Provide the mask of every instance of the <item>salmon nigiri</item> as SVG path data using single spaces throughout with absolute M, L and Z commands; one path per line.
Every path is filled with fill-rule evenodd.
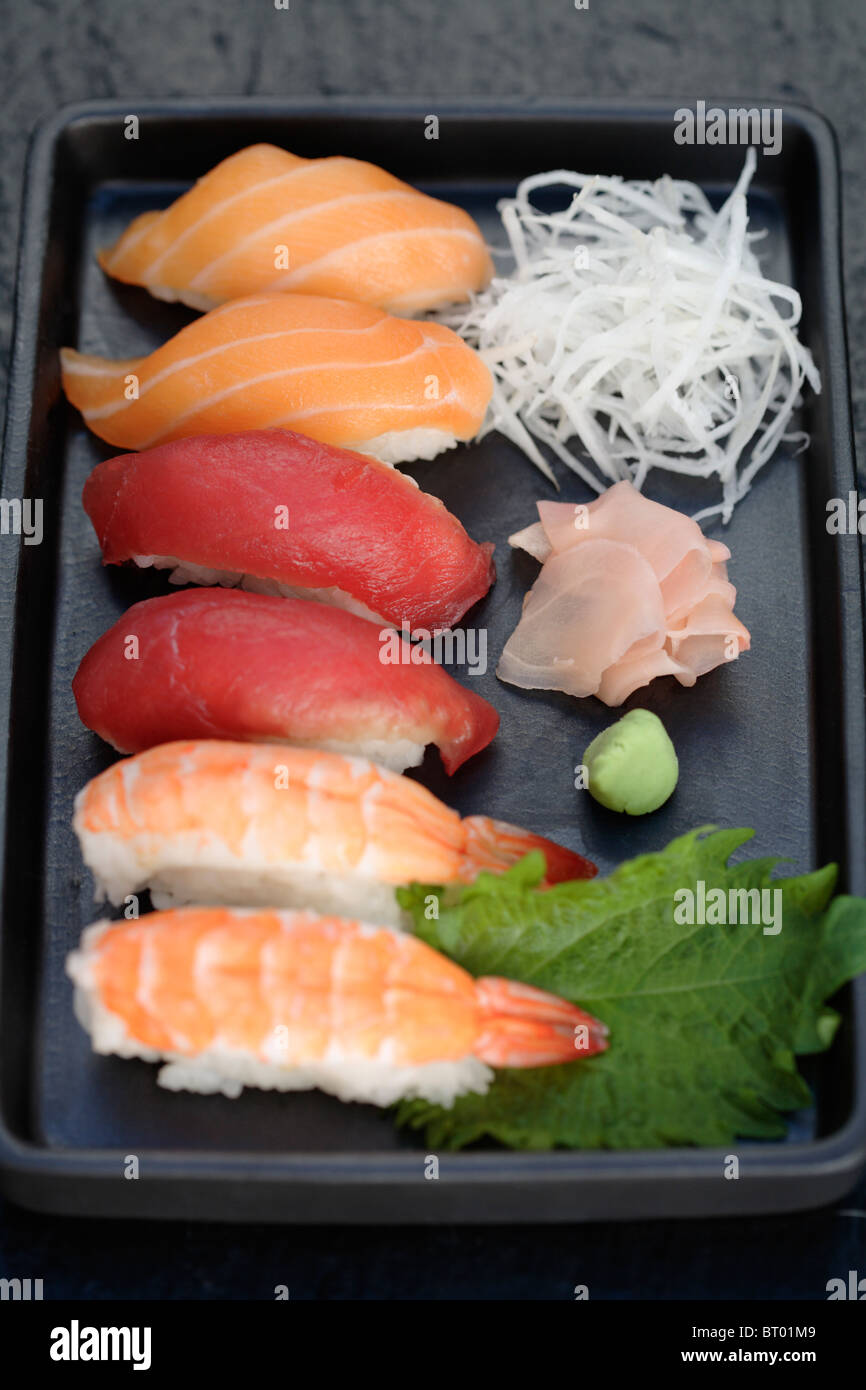
M 97 893 L 116 904 L 149 886 L 158 908 L 177 902 L 213 902 L 252 906 L 309 907 L 322 912 L 347 911 L 390 925 L 401 925 L 394 889 L 415 881 L 438 884 L 470 882 L 483 870 L 502 872 L 534 848 L 546 855 L 546 883 L 594 876 L 596 867 L 576 853 L 532 833 L 481 815 L 462 818 L 417 782 L 360 758 L 275 744 L 197 741 L 162 745 L 115 764 L 89 782 L 76 798 L 74 825 L 85 862 L 95 876 Z
M 366 1101 L 382 1106 L 413 1096 L 448 1105 L 461 1093 L 487 1091 L 494 1067 L 525 1068 L 577 1061 L 607 1049 L 606 1025 L 565 1000 L 534 987 L 497 977 L 476 978 L 412 935 L 349 920 L 299 913 L 196 908 L 151 914 L 134 921 L 96 923 L 84 932 L 79 949 L 68 956 L 67 972 L 75 983 L 75 1010 L 97 1053 L 166 1061 L 157 1079 L 165 1088 L 238 1096 L 245 1085 L 284 1091 L 320 1088 L 348 1101 Z
M 104 271 L 120 280 L 143 286 L 159 299 L 180 300 L 196 309 L 209 309 L 222 302 L 266 290 L 310 293 L 368 302 L 394 313 L 411 314 L 463 299 L 487 284 L 493 267 L 476 223 L 462 209 L 425 195 L 368 162 L 342 157 L 306 159 L 261 143 L 242 150 L 222 161 L 164 211 L 143 213 L 99 259 Z
M 500 722 L 489 702 L 459 684 L 423 650 L 406 644 L 368 621 L 319 603 L 232 591 L 207 589 L 177 592 L 135 604 L 97 641 L 84 658 L 72 684 L 81 720 L 123 753 L 135 753 L 164 742 L 190 738 L 268 739 L 364 755 L 397 771 L 421 762 L 426 743 L 438 743 L 448 773 L 492 741 Z M 402 651 L 391 661 L 382 639 L 393 637 Z
M 373 306 L 311 295 L 271 293 L 235 300 L 194 321 L 146 357 L 115 361 L 63 348 L 61 358 L 64 391 L 95 434 L 115 446 L 137 450 L 204 432 L 218 434 L 277 426 L 296 429 L 318 441 L 354 449 L 392 464 L 433 456 L 477 434 L 492 394 L 492 377 L 482 359 L 452 330 L 438 323 L 394 318 Z
M 476 544 L 440 500 L 420 490 L 412 479 L 379 462 L 281 430 L 192 438 L 104 461 L 93 470 L 84 487 L 83 502 L 98 537 L 105 564 L 132 563 L 171 569 L 173 582 L 237 585 L 266 592 L 309 597 L 397 627 L 448 628 L 484 595 L 495 578 L 491 543 Z

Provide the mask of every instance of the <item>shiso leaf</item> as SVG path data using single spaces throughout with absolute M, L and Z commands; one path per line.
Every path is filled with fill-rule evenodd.
M 556 1067 L 500 1071 L 486 1096 L 464 1095 L 449 1110 L 419 1100 L 402 1103 L 397 1122 L 423 1131 L 429 1148 L 459 1148 L 488 1137 L 515 1148 L 653 1148 L 671 1145 L 731 1145 L 737 1138 L 778 1139 L 786 1133 L 785 1113 L 810 1104 L 810 1090 L 797 1070 L 796 1055 L 828 1048 L 839 1020 L 826 1002 L 842 984 L 866 969 L 866 901 L 842 896 L 830 902 L 837 876 L 834 864 L 798 877 L 772 878 L 778 858 L 728 862 L 753 834 L 751 830 L 703 827 L 675 840 L 662 851 L 630 859 L 606 878 L 563 884 L 539 893 L 540 855 L 530 855 L 503 876 L 484 874 L 452 902 L 441 889 L 416 885 L 401 894 L 419 935 L 476 975 L 497 974 L 521 980 L 566 997 L 610 1026 L 610 1050 L 595 1057 Z M 674 915 L 676 890 L 695 889 L 700 880 L 710 889 L 764 888 L 781 892 L 782 926 L 777 935 L 765 935 L 762 925 L 677 924 Z M 430 917 L 431 894 L 438 900 L 439 919 Z

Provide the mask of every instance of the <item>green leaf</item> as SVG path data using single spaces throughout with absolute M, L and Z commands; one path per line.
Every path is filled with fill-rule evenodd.
M 737 1137 L 773 1139 L 786 1134 L 785 1112 L 810 1104 L 810 1092 L 796 1067 L 796 1055 L 828 1048 L 839 1020 L 825 1002 L 841 985 L 866 968 L 866 901 L 842 897 L 829 904 L 837 874 L 833 865 L 799 877 L 775 878 L 776 858 L 728 862 L 754 832 L 703 827 L 672 842 L 665 850 L 628 861 L 606 878 L 562 884 L 541 893 L 535 855 L 502 876 L 484 875 L 449 902 L 442 890 L 412 886 L 403 899 L 421 936 L 476 975 L 492 974 L 525 981 L 573 1001 L 609 1025 L 611 1047 L 599 1056 L 555 1067 L 500 1071 L 486 1096 L 466 1095 L 447 1110 L 418 1100 L 399 1106 L 398 1123 L 424 1129 L 428 1146 L 458 1148 L 487 1137 L 517 1148 L 638 1148 L 671 1145 L 731 1145 Z M 765 935 L 766 919 L 723 925 L 677 921 L 678 894 L 701 883 L 709 890 L 758 890 L 781 894 L 781 930 Z M 435 893 L 439 919 L 423 910 Z

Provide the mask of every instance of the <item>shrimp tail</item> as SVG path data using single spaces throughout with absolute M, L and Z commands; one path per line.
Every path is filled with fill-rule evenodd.
M 472 882 L 483 869 L 500 874 L 532 850 L 542 850 L 547 864 L 544 886 L 550 886 L 560 882 L 594 877 L 598 868 L 583 856 L 541 836 L 504 822 L 484 816 L 471 816 L 464 819 L 465 840 L 461 878 L 467 882 Z
M 563 1063 L 594 1055 L 608 1048 L 608 1030 L 605 1024 L 564 999 L 531 986 L 497 977 L 481 977 L 476 982 L 476 993 L 483 1020 L 480 1035 L 473 1049 L 475 1057 L 493 1067 L 536 1067 Z

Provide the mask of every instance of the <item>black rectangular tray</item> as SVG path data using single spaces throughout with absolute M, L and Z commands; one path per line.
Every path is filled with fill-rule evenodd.
M 1 495 L 44 499 L 44 541 L 35 547 L 0 536 L 0 718 L 2 722 L 4 883 L 0 1000 L 0 1162 L 4 1192 L 22 1204 L 55 1212 L 242 1220 L 412 1222 L 551 1221 L 794 1210 L 829 1202 L 849 1190 L 866 1158 L 866 980 L 844 990 L 837 1001 L 844 1021 L 831 1051 L 807 1065 L 815 1106 L 794 1117 L 785 1143 L 739 1145 L 740 1179 L 725 1181 L 721 1150 L 517 1153 L 491 1148 L 440 1156 L 439 1181 L 425 1181 L 425 1151 L 418 1136 L 396 1132 L 388 1115 L 314 1093 L 285 1096 L 249 1091 L 238 1101 L 160 1091 L 153 1066 L 94 1056 L 74 1016 L 62 961 L 96 911 L 69 822 L 74 794 L 112 755 L 77 719 L 69 683 L 82 654 L 131 602 L 166 588 L 164 576 L 104 571 L 79 496 L 90 467 L 113 452 L 90 435 L 60 393 L 57 352 L 62 343 L 121 357 L 149 350 L 191 318 L 189 312 L 105 280 L 93 257 L 137 212 L 163 204 L 222 157 L 254 141 L 270 141 L 306 155 L 349 154 L 376 162 L 420 187 L 463 204 L 495 236 L 496 202 L 527 174 L 558 166 L 652 178 L 668 171 L 724 195 L 742 167 L 743 148 L 680 146 L 672 139 L 677 103 L 556 106 L 217 99 L 182 103 L 91 104 L 63 111 L 34 138 L 28 170 Z M 658 680 L 638 700 L 664 717 L 681 757 L 681 786 L 662 811 L 633 823 L 604 811 L 573 788 L 573 769 L 588 742 L 613 716 L 597 702 L 513 689 L 496 681 L 495 663 L 534 572 L 529 558 L 509 553 L 505 537 L 533 519 L 535 499 L 553 494 L 521 452 L 497 435 L 412 469 L 422 486 L 442 497 L 476 538 L 496 540 L 499 582 L 467 621 L 488 631 L 489 669 L 468 682 L 500 708 L 503 728 L 494 746 L 449 781 L 430 757 L 421 778 L 458 809 L 516 820 L 588 853 L 604 871 L 703 822 L 756 827 L 755 852 L 790 855 L 797 872 L 838 859 L 849 891 L 865 891 L 863 605 L 857 537 L 828 537 L 825 502 L 854 488 L 840 257 L 838 168 L 833 134 L 821 116 L 787 106 L 780 155 L 760 160 L 750 210 L 768 272 L 796 284 L 805 303 L 802 330 L 824 377 L 821 397 L 808 396 L 802 414 L 812 447 L 796 458 L 780 450 L 724 532 L 753 649 L 734 669 L 712 672 L 692 691 Z M 668 493 L 653 478 L 651 495 L 693 511 L 705 496 Z M 582 483 L 560 470 L 566 500 L 589 500 Z M 424 138 L 428 114 L 439 115 L 439 140 Z M 128 114 L 140 117 L 138 140 L 124 138 Z M 128 1155 L 139 1157 L 139 1180 L 123 1177 Z

